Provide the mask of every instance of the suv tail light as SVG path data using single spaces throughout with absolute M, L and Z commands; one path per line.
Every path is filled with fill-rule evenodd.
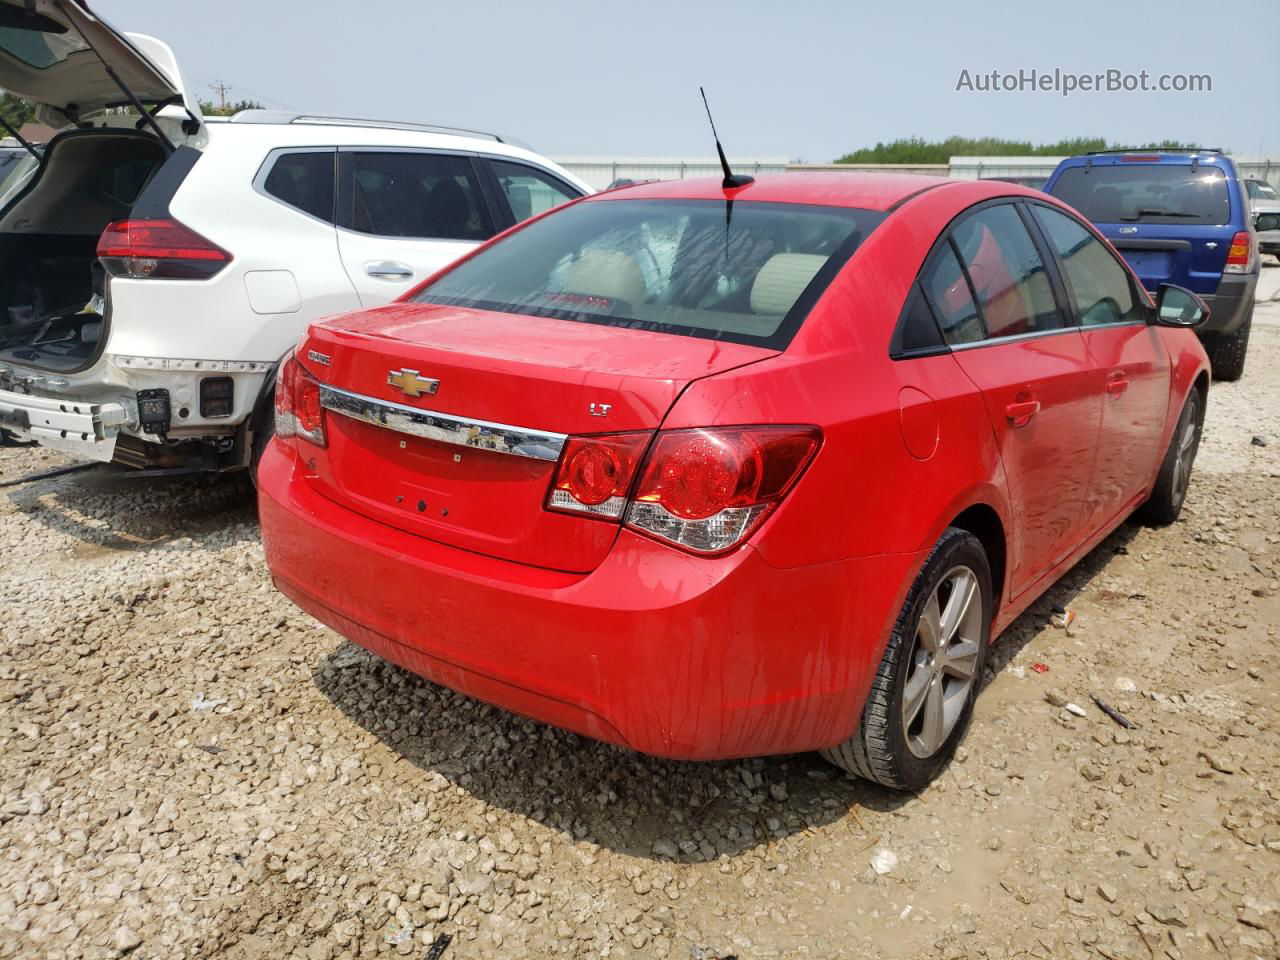
M 219 272 L 232 258 L 229 253 L 173 218 L 156 219 L 125 219 L 109 223 L 100 237 L 96 253 L 109 275 L 134 279 L 154 278 L 177 279 L 205 279 Z
M 1247 272 L 1251 257 L 1251 234 L 1247 231 L 1239 231 L 1233 236 L 1223 272 L 1230 273 L 1243 273 Z
M 791 426 L 753 426 L 660 431 L 643 463 L 638 483 L 628 497 L 649 433 L 570 438 L 563 452 L 547 503 L 549 509 L 580 513 L 606 520 L 625 518 L 626 526 L 698 554 L 717 554 L 742 543 L 794 485 L 812 459 L 822 440 L 817 427 Z
M 326 446 L 323 413 L 320 400 L 320 384 L 298 362 L 291 353 L 281 365 L 277 373 L 275 393 L 275 431 L 277 436 L 283 438 L 300 438 L 321 447 Z

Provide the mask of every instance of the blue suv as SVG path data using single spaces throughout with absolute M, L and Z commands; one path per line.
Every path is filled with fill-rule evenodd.
M 1126 259 L 1147 289 L 1154 292 L 1161 283 L 1175 283 L 1198 293 L 1209 305 L 1212 313 L 1200 331 L 1216 379 L 1234 381 L 1242 375 L 1252 319 L 1255 289 L 1260 271 L 1259 254 L 1244 187 L 1232 160 L 1216 149 L 1181 152 L 1131 150 L 1095 152 L 1062 160 L 1042 189 L 1078 210 L 1100 230 Z

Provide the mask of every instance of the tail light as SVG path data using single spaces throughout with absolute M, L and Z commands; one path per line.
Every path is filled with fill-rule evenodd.
M 106 271 L 113 276 L 135 279 L 155 278 L 176 279 L 205 279 L 219 272 L 232 258 L 230 254 L 185 225 L 173 219 L 124 219 L 108 224 L 98 242 L 97 253 Z
M 275 431 L 277 436 L 283 438 L 298 437 L 321 447 L 326 446 L 319 382 L 308 373 L 291 353 L 281 365 L 277 373 L 275 393 Z
M 627 503 L 627 498 L 639 461 L 650 438 L 650 432 L 602 436 L 574 437 L 569 439 L 563 452 L 547 505 L 550 509 L 614 519 L 621 518 Z
M 626 526 L 701 555 L 725 551 L 743 542 L 792 487 L 812 459 L 822 441 L 818 428 L 758 426 L 661 431 L 641 467 L 640 461 L 649 433 L 570 438 L 563 452 L 547 505 L 549 509 L 580 513 L 608 520 L 625 519 Z M 639 480 L 632 487 L 639 466 Z
M 1247 231 L 1239 231 L 1233 236 L 1223 272 L 1232 273 L 1243 273 L 1247 272 L 1251 258 L 1251 234 Z

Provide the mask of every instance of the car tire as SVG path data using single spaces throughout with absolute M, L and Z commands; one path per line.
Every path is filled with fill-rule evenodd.
M 1231 334 L 1210 334 L 1205 337 L 1204 344 L 1210 360 L 1212 375 L 1215 381 L 1235 382 L 1239 380 L 1243 374 L 1253 315 L 1253 307 L 1250 305 L 1249 311 L 1239 329 Z
M 858 730 L 845 742 L 820 753 L 833 764 L 872 782 L 898 790 L 918 790 L 932 781 L 948 763 L 967 728 L 980 683 L 990 639 L 993 599 L 990 568 L 986 552 L 975 536 L 957 528 L 948 528 L 931 552 L 908 595 L 873 680 Z M 951 601 L 962 602 L 967 592 L 967 607 L 952 616 Z M 929 638 L 949 633 L 943 644 Z
M 1204 415 L 1204 398 L 1199 389 L 1193 389 L 1187 399 L 1172 436 L 1151 494 L 1137 512 L 1137 518 L 1146 523 L 1159 526 L 1171 524 L 1179 517 L 1189 485 L 1192 468 L 1201 437 Z
M 274 389 L 261 398 L 258 409 L 254 413 L 251 423 L 252 435 L 250 448 L 249 477 L 256 490 L 259 464 L 274 433 L 275 417 Z

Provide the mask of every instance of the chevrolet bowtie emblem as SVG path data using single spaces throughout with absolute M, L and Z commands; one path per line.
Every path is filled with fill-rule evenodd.
M 437 392 L 440 380 L 421 376 L 417 370 L 409 369 L 402 369 L 397 371 L 389 371 L 386 383 L 399 389 L 408 397 L 419 397 L 425 394 L 433 395 Z

